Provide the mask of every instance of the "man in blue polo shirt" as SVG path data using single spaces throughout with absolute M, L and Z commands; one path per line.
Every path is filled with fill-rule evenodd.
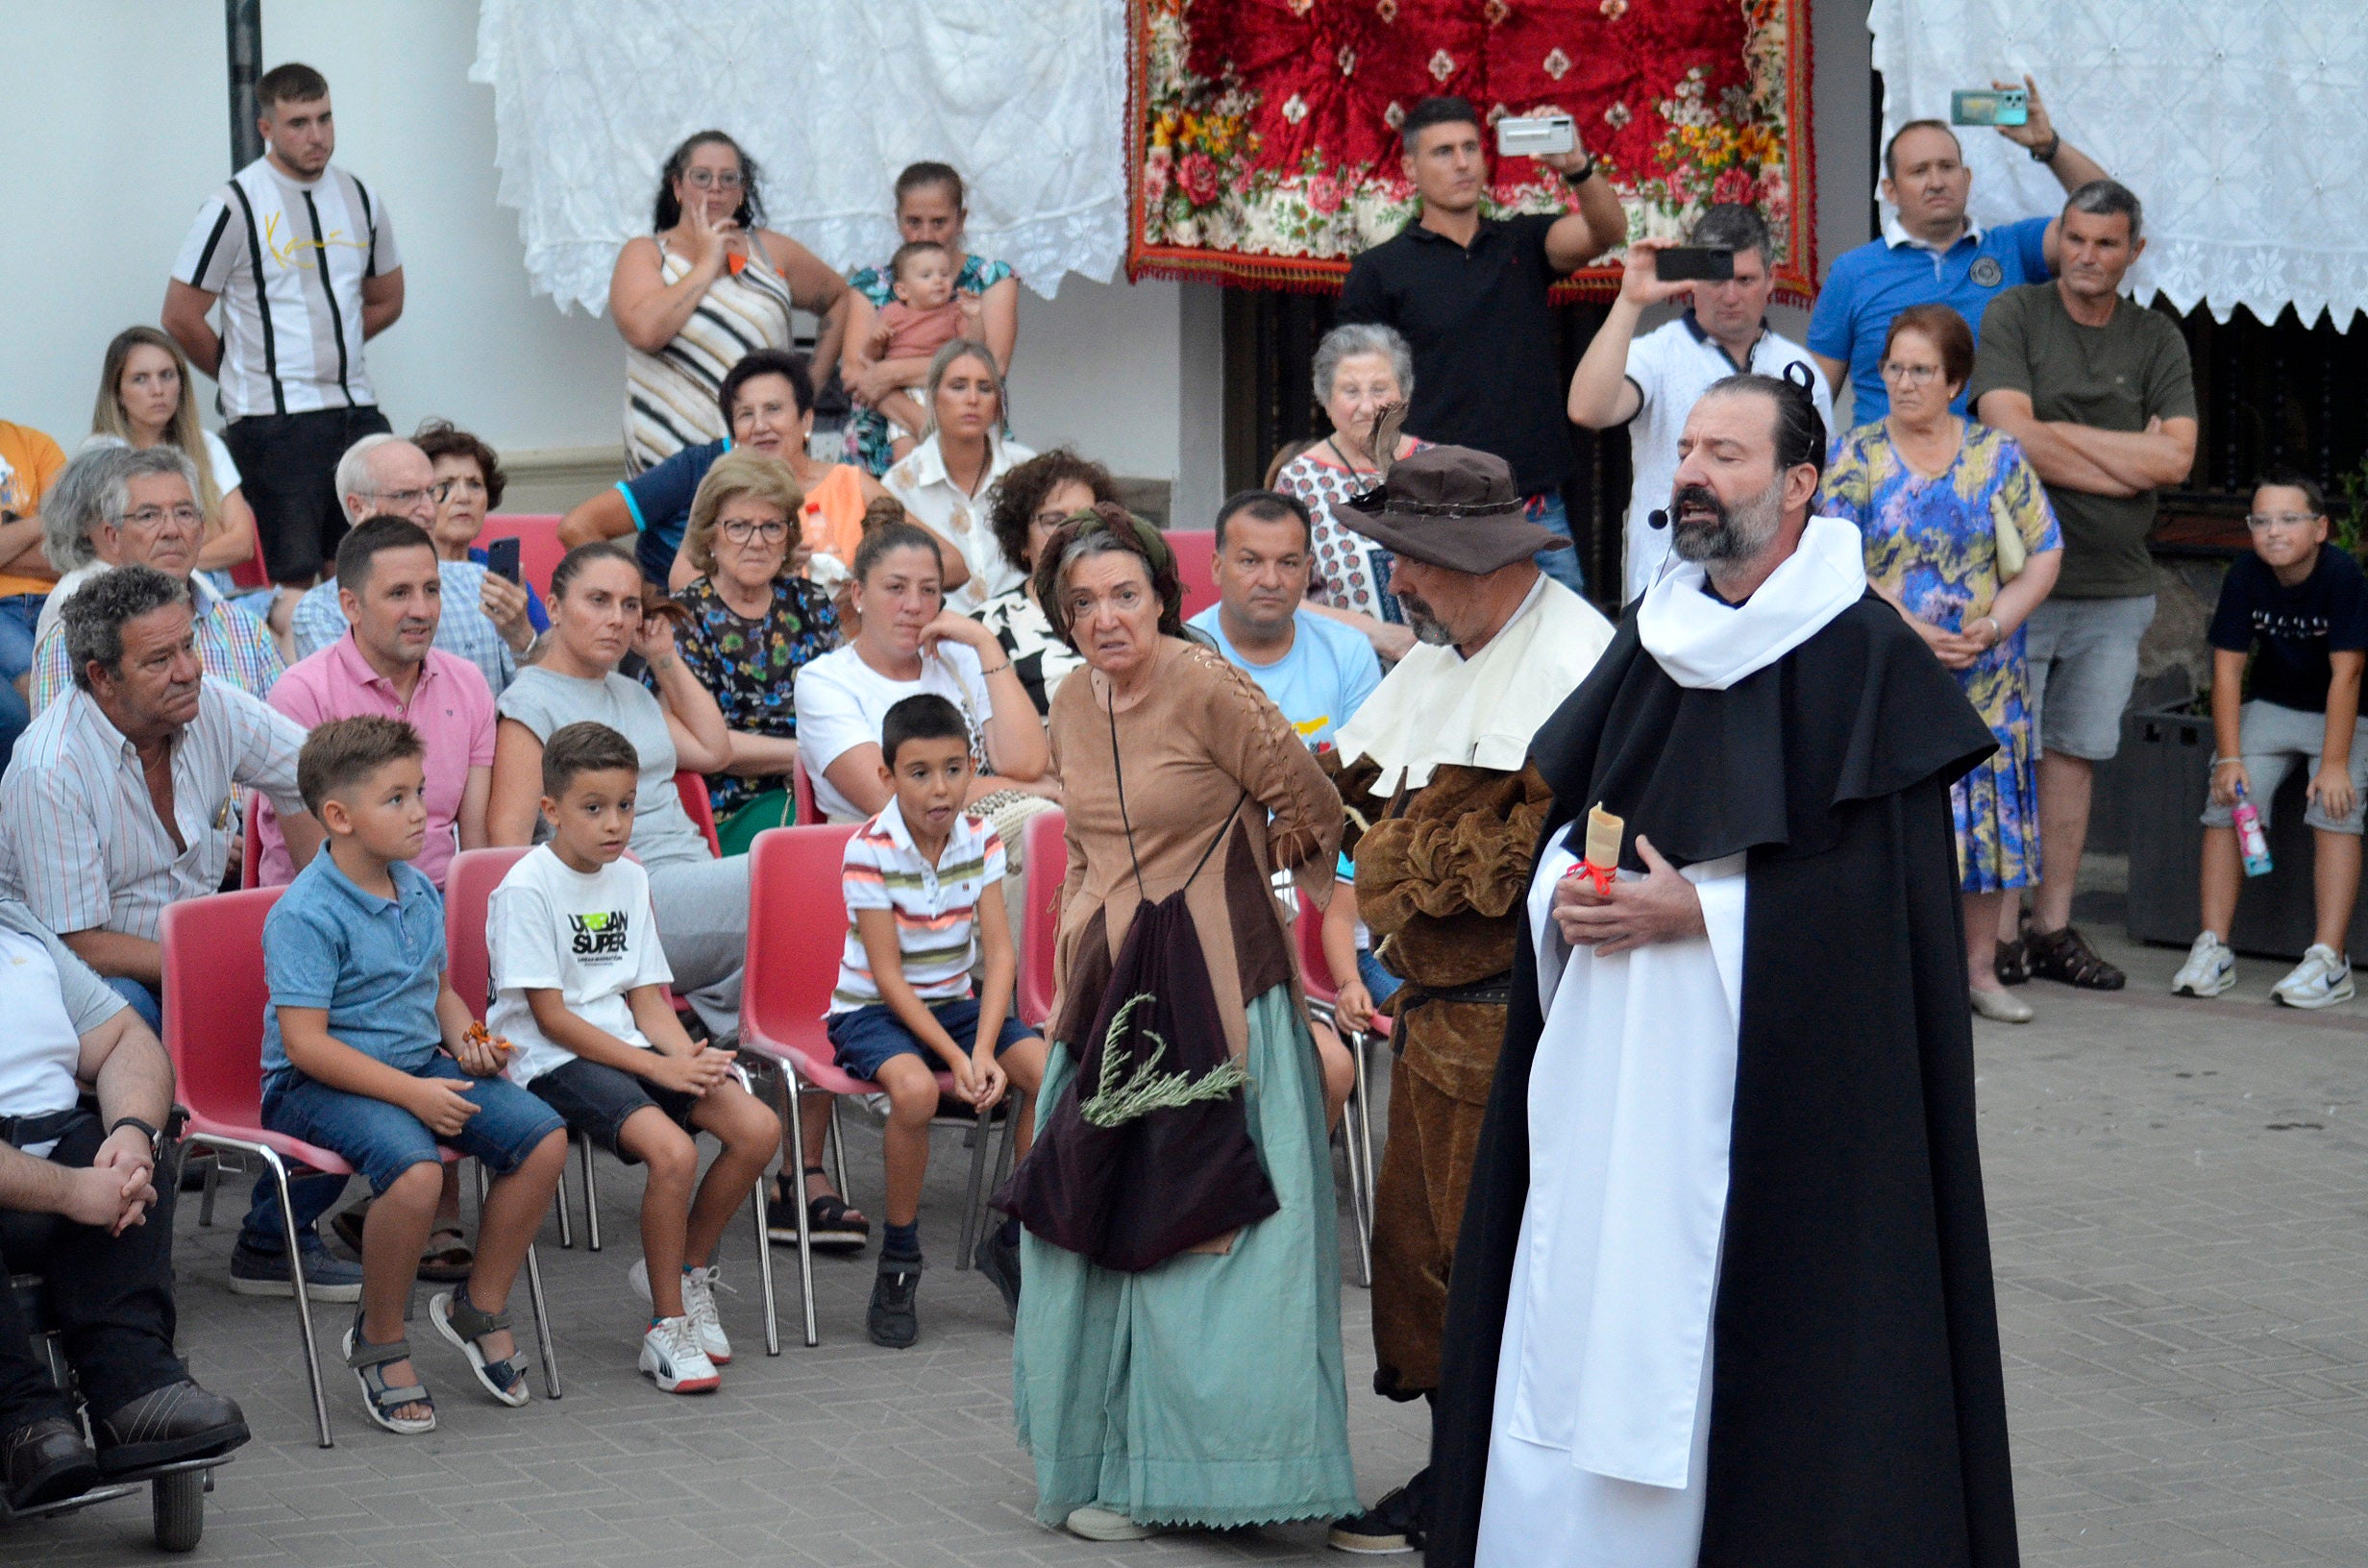
M 1303 605 L 1311 570 L 1309 513 L 1297 499 L 1279 492 L 1250 489 L 1227 499 L 1217 519 L 1214 576 L 1221 601 L 1194 618 L 1189 625 L 1208 635 L 1221 654 L 1256 681 L 1313 749 L 1330 747 L 1336 729 L 1351 719 L 1382 678 L 1377 657 L 1362 632 Z
M 1844 254 L 1835 261 L 1813 308 L 1807 345 L 1838 393 L 1846 374 L 1854 389 L 1853 426 L 1886 417 L 1889 402 L 1877 366 L 1891 319 L 1903 308 L 1921 303 L 1944 303 L 1959 312 L 1978 335 L 1987 304 L 2005 288 L 2048 280 L 2057 270 L 2059 217 L 2040 215 L 1986 231 L 1966 217 L 1971 179 L 1955 134 L 1942 120 L 1918 119 L 1902 126 L 1886 148 L 1881 195 L 1894 209 L 1880 237 Z M 2056 133 L 2035 84 L 2027 76 L 2028 124 L 1996 129 L 2049 167 L 2068 193 L 2106 176 L 2101 166 Z M 1968 412 L 1961 392 L 1952 408 Z

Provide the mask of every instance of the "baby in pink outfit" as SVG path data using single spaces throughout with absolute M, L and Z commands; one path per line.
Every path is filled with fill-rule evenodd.
M 945 246 L 929 241 L 916 241 L 900 246 L 889 264 L 894 300 L 879 309 L 865 353 L 876 362 L 906 358 L 927 360 L 947 343 L 970 334 L 975 305 L 956 297 L 953 257 Z M 926 426 L 925 386 L 914 385 L 881 398 L 877 409 L 900 429 L 891 453 L 900 458 L 909 452 Z

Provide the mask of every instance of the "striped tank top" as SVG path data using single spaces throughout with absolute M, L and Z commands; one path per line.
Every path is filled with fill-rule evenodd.
M 629 470 L 636 475 L 686 448 L 729 434 L 716 402 L 722 380 L 744 355 L 764 348 L 786 349 L 791 346 L 793 303 L 789 286 L 764 257 L 761 245 L 752 241 L 750 257 L 738 273 L 720 273 L 677 336 L 655 355 L 628 346 L 624 434 Z M 669 251 L 660 239 L 661 279 L 670 287 L 691 270 L 691 260 Z

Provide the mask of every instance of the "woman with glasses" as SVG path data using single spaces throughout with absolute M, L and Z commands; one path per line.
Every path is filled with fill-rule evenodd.
M 1037 598 L 1033 573 L 1041 549 L 1065 520 L 1100 502 L 1122 504 L 1115 479 L 1104 466 L 1062 446 L 1023 461 L 1004 474 L 990 497 L 990 525 L 1005 557 L 1029 576 L 971 613 L 997 637 L 1040 715 L 1048 715 L 1050 703 L 1062 681 L 1084 663 L 1077 651 L 1057 635 Z
M 1946 305 L 1923 304 L 1900 311 L 1890 326 L 1879 368 L 1890 399 L 1887 416 L 1840 437 L 1824 475 L 1818 510 L 1854 521 L 1862 531 L 1869 585 L 1896 607 L 1959 681 L 1998 740 L 1998 751 L 1952 787 L 1973 1012 L 1999 1022 L 2028 1022 L 2033 1009 L 2006 989 L 2000 971 L 2020 957 L 1999 949 L 2020 888 L 2036 886 L 2040 870 L 2035 745 L 2022 624 L 2054 588 L 2063 541 L 2040 481 L 2010 436 L 1953 413 L 1949 405 L 1972 374 L 1975 342 L 1964 320 Z
M 487 443 L 441 419 L 425 421 L 412 439 L 433 465 L 436 516 L 429 529 L 440 561 L 489 565 L 489 553 L 476 544 L 490 512 L 501 504 L 507 480 L 495 451 Z M 515 583 L 486 571 L 478 606 L 517 656 L 524 659 L 535 638 L 550 628 L 547 609 L 532 585 Z
M 758 832 L 796 821 L 791 778 L 798 757 L 795 694 L 797 671 L 838 645 L 838 621 L 828 594 L 803 575 L 798 522 L 803 498 L 798 480 L 783 461 L 752 451 L 735 451 L 716 460 L 695 495 L 680 554 L 700 573 L 676 598 L 688 616 L 677 638 L 678 651 L 696 678 L 715 697 L 728 731 L 729 756 L 723 770 L 705 775 L 725 854 L 743 854 Z
M 834 363 L 846 319 L 849 286 L 835 272 L 789 237 L 764 227 L 757 168 L 729 135 L 712 130 L 697 133 L 676 149 L 665 164 L 654 208 L 652 235 L 630 239 L 620 253 L 611 280 L 609 312 L 629 346 L 625 424 L 629 467 L 636 475 L 683 449 L 727 436 L 717 399 L 724 376 L 750 351 L 791 348 L 793 307 L 824 317 L 816 357 L 823 366 Z

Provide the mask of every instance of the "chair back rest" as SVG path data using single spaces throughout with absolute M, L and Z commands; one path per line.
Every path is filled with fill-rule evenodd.
M 230 570 L 233 584 L 240 590 L 256 590 L 268 586 L 271 581 L 266 556 L 263 549 L 260 528 L 257 527 L 254 530 L 255 549 L 249 558 L 234 565 Z
M 1024 913 L 1020 939 L 1019 1014 L 1021 1021 L 1039 1032 L 1048 1025 L 1055 999 L 1054 974 L 1058 929 L 1061 917 L 1060 897 L 1067 868 L 1064 812 L 1054 810 L 1034 815 L 1023 825 L 1023 861 L 1026 882 Z
M 797 823 L 803 825 L 814 825 L 823 822 L 823 815 L 816 801 L 813 780 L 801 752 L 793 764 L 792 783 Z
M 269 993 L 264 966 L 262 934 L 265 918 L 285 890 L 270 888 L 210 895 L 174 903 L 163 909 L 160 927 L 163 1042 L 177 1073 L 177 1099 L 203 1120 L 255 1127 L 259 1116 L 262 1034 Z
M 558 532 L 561 517 L 557 514 L 496 514 L 489 516 L 478 538 L 479 547 L 495 538 L 517 537 L 520 541 L 521 576 L 547 602 L 551 596 L 551 580 L 554 570 L 566 552 Z
M 264 799 L 260 791 L 249 791 L 244 821 L 240 887 L 246 891 L 260 887 L 260 866 L 262 854 L 259 837 L 259 815 Z
M 855 824 L 812 824 L 772 829 L 756 835 L 750 852 L 750 912 L 742 1009 L 743 1035 L 757 1035 L 826 1066 L 833 1056 L 824 1034 L 824 1018 L 835 984 L 848 924 L 841 881 L 845 849 Z
M 490 1001 L 490 965 L 487 934 L 490 895 L 514 865 L 530 850 L 516 845 L 467 850 L 456 855 L 450 864 L 444 892 L 448 952 L 448 979 L 478 1021 L 485 1018 Z
M 684 811 L 703 836 L 712 853 L 720 860 L 723 854 L 707 784 L 703 775 L 690 770 L 678 770 L 673 778 Z
M 1293 923 L 1302 969 L 1303 986 L 1312 1000 L 1328 1005 L 1336 999 L 1338 986 L 1323 949 L 1321 933 L 1323 915 L 1300 893 L 1295 893 L 1297 914 Z
M 1174 554 L 1182 595 L 1182 616 L 1187 620 L 1218 602 L 1219 596 L 1214 579 L 1215 532 L 1210 529 L 1168 529 L 1163 535 Z

